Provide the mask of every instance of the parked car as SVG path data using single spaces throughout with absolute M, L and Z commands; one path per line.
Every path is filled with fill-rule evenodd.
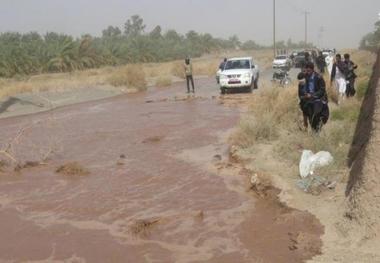
M 290 68 L 292 64 L 292 62 L 290 58 L 286 55 L 277 55 L 273 61 L 272 65 L 274 69 L 279 68 Z
M 258 89 L 259 73 L 259 68 L 257 64 L 255 64 L 252 57 L 242 57 L 238 58 L 234 58 L 228 59 L 223 71 L 220 73 L 219 82 L 221 94 L 225 94 L 228 90 L 239 89 L 243 88 L 251 92 L 254 89 Z
M 300 51 L 302 52 L 298 52 L 294 59 L 294 65 L 296 68 L 300 68 L 303 67 L 306 62 L 306 53 L 308 52 L 304 51 Z

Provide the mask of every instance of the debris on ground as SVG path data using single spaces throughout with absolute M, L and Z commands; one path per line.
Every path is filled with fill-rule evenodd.
M 8 166 L 8 163 L 3 160 L 0 160 L 0 172 L 4 172 L 4 170 L 3 169 Z
M 250 178 L 251 189 L 260 197 L 265 198 L 263 197 L 268 197 L 274 190 L 273 184 L 272 183 L 269 178 L 263 175 L 260 176 L 259 174 L 255 173 Z
M 314 174 L 315 169 L 326 166 L 332 163 L 334 160 L 333 156 L 328 152 L 324 151 L 321 151 L 316 154 L 309 150 L 304 150 L 302 154 L 301 159 L 299 165 L 299 169 L 300 175 L 303 179 L 309 176 Z
M 150 137 L 143 140 L 142 143 L 157 143 L 161 141 L 164 137 L 165 136 L 152 136 L 154 137 Z
M 68 176 L 84 176 L 90 174 L 90 172 L 85 168 L 77 162 L 69 162 L 71 163 L 66 163 L 66 164 L 61 166 L 56 169 L 56 173 Z
M 131 232 L 135 235 L 148 235 L 152 227 L 159 223 L 161 219 L 159 218 L 154 218 L 152 219 L 148 219 L 136 220 L 130 227 Z
M 321 187 L 323 187 L 326 182 L 326 179 L 323 177 L 316 175 L 313 174 L 300 180 L 297 182 L 297 186 L 302 190 L 306 192 L 311 193 L 315 195 L 319 195 L 320 194 L 322 190 Z
M 126 159 L 126 158 L 125 154 L 121 154 L 119 157 L 119 158 L 116 164 L 119 166 L 121 166 L 125 165 Z

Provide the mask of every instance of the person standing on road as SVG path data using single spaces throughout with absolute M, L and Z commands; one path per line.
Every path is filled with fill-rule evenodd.
M 322 53 L 323 52 L 319 52 L 319 54 L 317 58 L 316 57 L 316 61 L 320 74 L 324 75 L 323 74 L 325 73 L 326 63 L 325 59 Z
M 222 72 L 223 71 L 227 62 L 227 58 L 223 58 L 225 59 L 220 63 L 219 68 Z
M 333 65 L 331 76 L 331 86 L 334 80 L 335 81 L 335 85 L 338 93 L 338 106 L 344 98 L 346 94 L 346 90 L 347 86 L 346 82 L 347 68 L 346 64 L 343 62 L 340 54 L 337 54 L 335 63 Z
M 334 58 L 332 53 L 330 53 L 326 56 L 325 61 L 327 68 L 327 70 L 329 74 L 329 76 L 331 76 Z
M 357 76 L 354 71 L 358 67 L 354 62 L 350 60 L 350 55 L 348 54 L 344 54 L 344 63 L 346 64 L 347 70 L 346 79 L 347 83 L 346 94 L 347 97 L 351 97 L 355 95 L 356 94 L 355 85 L 355 80 Z
M 190 93 L 190 83 L 191 81 L 192 88 L 192 92 L 195 93 L 194 87 L 193 70 L 192 64 L 189 57 L 185 59 L 184 68 L 186 78 L 187 86 L 187 93 Z

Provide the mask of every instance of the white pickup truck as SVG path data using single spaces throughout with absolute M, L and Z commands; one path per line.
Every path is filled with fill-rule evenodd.
M 241 88 L 245 88 L 250 92 L 254 89 L 258 89 L 259 71 L 259 67 L 253 61 L 252 57 L 242 57 L 240 58 L 234 58 L 228 59 L 223 70 L 218 72 L 219 76 L 219 82 L 221 94 L 225 94 L 229 90 Z

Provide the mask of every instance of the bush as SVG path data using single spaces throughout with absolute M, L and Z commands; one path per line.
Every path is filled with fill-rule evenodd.
M 169 76 L 161 76 L 156 79 L 156 86 L 159 87 L 166 87 L 171 86 L 172 82 L 172 78 Z
M 141 65 L 128 65 L 119 70 L 114 73 L 109 77 L 108 82 L 113 86 L 118 87 L 123 86 L 128 88 L 129 89 L 134 88 L 140 91 L 145 90 L 147 89 L 147 85 L 144 71 Z
M 281 127 L 288 127 L 289 125 L 293 125 L 297 122 L 299 113 L 298 108 L 298 100 L 295 87 L 289 87 L 288 89 L 270 88 L 266 88 L 260 93 L 253 97 L 250 102 L 250 106 L 251 112 L 244 118 L 240 121 L 238 130 L 231 136 L 231 142 L 244 148 L 247 148 L 251 146 L 256 142 L 266 142 L 276 140 L 280 135 Z
M 194 70 L 194 74 L 198 75 L 215 76 L 218 69 L 218 61 L 201 61 L 203 62 L 198 61 L 193 64 Z
M 183 68 L 183 64 L 180 62 L 177 62 L 173 63 L 171 70 L 172 75 L 177 77 L 180 78 L 184 79 L 185 77 L 184 69 Z
M 265 113 L 264 115 L 260 116 L 260 118 L 256 118 L 248 117 L 240 121 L 238 129 L 232 136 L 230 140 L 233 144 L 238 145 L 243 148 L 248 148 L 255 144 L 255 142 L 271 141 L 276 139 L 278 136 L 278 131 L 276 123 L 275 123 L 273 115 L 269 113 Z

